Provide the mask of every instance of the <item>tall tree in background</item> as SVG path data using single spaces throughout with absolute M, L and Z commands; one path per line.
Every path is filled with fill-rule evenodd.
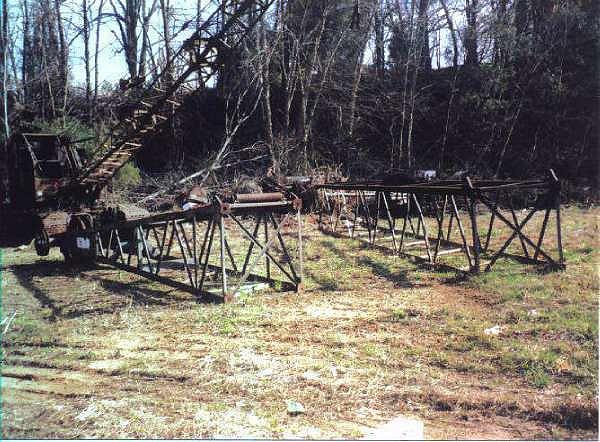
M 84 46 L 84 58 L 85 80 L 85 96 L 87 109 L 86 112 L 86 117 L 88 121 L 91 121 L 92 116 L 91 85 L 90 58 L 90 52 L 89 48 L 90 42 L 90 32 L 89 15 L 90 13 L 88 5 L 88 0 L 82 0 L 82 19 L 83 23 L 82 30 L 82 34 Z
M 61 101 L 61 107 L 60 111 L 62 116 L 66 117 L 66 109 L 68 97 L 69 67 L 69 58 L 67 42 L 62 16 L 61 7 L 61 0 L 54 0 L 55 16 L 56 26 L 58 34 L 59 59 L 58 64 L 58 69 L 60 81 L 59 90 Z
M 0 75 L 2 75 L 1 88 L 0 92 L 2 103 L 3 134 L 5 139 L 8 139 L 10 135 L 10 131 L 8 117 L 8 55 L 9 49 L 8 26 L 8 6 L 6 1 L 2 1 L 2 5 L 0 13 Z
M 171 40 L 172 40 L 171 32 L 172 14 L 170 0 L 160 0 L 160 6 L 161 12 L 163 33 L 162 38 L 164 46 L 165 67 L 170 70 L 167 73 L 166 83 L 171 83 L 173 80 L 173 72 L 172 67 L 169 63 L 172 57 L 173 52 Z
M 465 64 L 472 66 L 478 65 L 479 61 L 478 48 L 478 40 L 477 21 L 479 5 L 479 0 L 465 0 L 465 5 L 466 25 L 464 41 L 465 49 Z
M 158 0 L 125 0 L 124 4 L 121 0 L 109 0 L 113 13 L 104 15 L 113 19 L 118 24 L 119 34 L 115 35 L 125 56 L 129 77 L 132 79 L 142 78 L 146 75 L 147 65 L 147 56 L 150 56 L 150 61 L 154 64 L 153 56 L 149 39 L 149 32 L 150 22 L 157 8 Z
M 384 35 L 384 9 L 383 0 L 376 0 L 374 20 L 375 44 L 375 55 L 374 62 L 377 75 L 383 81 L 385 68 L 385 58 Z
M 99 63 L 100 41 L 100 37 L 101 29 L 103 21 L 103 11 L 105 0 L 100 0 L 99 3 L 95 22 L 96 22 L 95 44 L 94 57 L 94 85 L 93 106 L 94 118 L 97 111 L 98 101 L 99 77 Z

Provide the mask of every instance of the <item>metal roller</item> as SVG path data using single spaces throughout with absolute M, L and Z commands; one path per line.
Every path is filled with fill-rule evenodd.
M 236 202 L 241 203 L 249 203 L 272 202 L 278 202 L 284 200 L 284 195 L 280 192 L 273 192 L 271 193 L 256 193 L 240 194 L 236 194 L 235 197 Z

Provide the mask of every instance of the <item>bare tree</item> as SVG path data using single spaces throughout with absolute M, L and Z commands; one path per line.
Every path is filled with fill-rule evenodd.
M 84 58 L 85 80 L 85 93 L 87 110 L 86 108 L 86 116 L 89 122 L 91 119 L 92 110 L 91 93 L 91 83 L 90 60 L 90 50 L 89 52 L 90 36 L 89 11 L 88 1 L 86 0 L 82 0 L 82 21 L 83 19 L 82 33 L 84 45 Z
M 115 35 L 125 55 L 125 60 L 127 65 L 130 78 L 134 79 L 146 76 L 146 57 L 150 50 L 148 31 L 150 25 L 150 21 L 157 8 L 157 0 L 150 0 L 149 6 L 145 0 L 123 0 L 109 0 L 113 12 L 105 15 L 114 19 L 118 26 L 120 33 Z M 140 29 L 141 31 L 141 44 L 140 41 Z
M 162 38 L 164 46 L 165 67 L 170 70 L 166 74 L 166 82 L 170 84 L 173 80 L 173 75 L 172 66 L 168 61 L 171 60 L 173 52 L 171 42 L 171 29 L 170 29 L 172 17 L 171 9 L 170 0 L 160 0 L 160 5 L 162 20 L 163 34 Z
M 466 29 L 465 32 L 465 64 L 474 66 L 479 64 L 478 45 L 477 18 L 478 17 L 479 1 L 477 0 L 465 0 Z
M 2 78 L 2 88 L 1 93 L 4 128 L 4 135 L 5 139 L 8 139 L 10 135 L 10 131 L 8 117 L 8 54 L 9 50 L 8 29 L 8 6 L 6 1 L 2 1 L 2 9 L 0 12 L 0 66 Z
M 455 68 L 458 66 L 459 48 L 458 38 L 456 28 L 454 24 L 453 15 L 449 8 L 448 4 L 448 0 L 439 0 L 442 7 L 452 42 L 453 50 L 453 54 L 452 63 Z
M 106 0 L 100 0 L 96 17 L 95 51 L 94 52 L 94 90 L 93 107 L 94 117 L 97 110 L 98 99 L 99 77 L 99 59 L 100 37 L 101 28 L 103 16 L 103 8 Z
M 62 106 L 61 113 L 64 118 L 66 115 L 66 110 L 68 95 L 68 80 L 69 82 L 68 74 L 69 70 L 68 57 L 68 49 L 61 11 L 61 0 L 54 0 L 56 23 L 59 39 L 59 65 L 58 67 L 60 79 L 60 92 L 62 95 Z

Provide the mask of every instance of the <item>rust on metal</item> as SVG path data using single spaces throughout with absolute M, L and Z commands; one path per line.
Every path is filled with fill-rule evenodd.
M 351 238 L 361 235 L 360 228 L 366 229 L 369 243 L 375 246 L 381 232 L 391 236 L 394 253 L 404 253 L 407 247 L 425 245 L 426 255 L 416 255 L 435 265 L 439 257 L 462 251 L 466 258 L 470 272 L 479 272 L 483 264 L 482 257 L 489 258 L 485 270 L 489 271 L 500 256 L 507 256 L 529 263 L 547 265 L 558 270 L 565 267 L 561 233 L 560 210 L 560 183 L 554 171 L 550 170 L 547 179 L 517 180 L 479 180 L 466 177 L 464 181 L 445 180 L 397 184 L 401 179 L 389 180 L 386 184 L 385 180 L 319 184 L 315 186 L 321 193 L 319 216 L 319 227 L 326 232 L 337 233 L 338 225 L 343 225 Z M 551 210 L 556 212 L 557 259 L 542 247 Z M 508 228 L 508 236 L 501 238 L 502 244 L 496 252 L 489 249 L 491 235 L 496 221 Z M 485 241 L 481 242 L 478 224 L 479 207 L 484 207 L 491 213 Z M 527 233 L 523 230 L 537 212 L 544 212 L 544 220 L 540 232 Z M 529 195 L 524 200 L 526 216 L 519 220 L 513 206 L 512 198 L 518 195 Z M 518 236 L 523 256 L 508 253 L 507 249 Z M 435 222 L 433 231 L 427 228 L 426 218 L 433 218 Z M 396 225 L 397 219 L 403 223 L 398 239 Z M 512 219 L 508 218 L 500 211 L 502 207 L 510 211 Z M 379 222 L 382 217 L 387 221 L 387 228 L 380 227 Z M 460 236 L 456 237 L 454 226 L 458 227 Z M 465 211 L 468 215 L 465 220 L 460 214 Z M 408 242 L 404 239 L 410 236 L 415 240 Z
M 235 197 L 236 202 L 243 203 L 273 202 L 283 201 L 284 197 L 283 193 L 279 192 L 272 192 L 270 193 L 248 193 L 236 194 Z

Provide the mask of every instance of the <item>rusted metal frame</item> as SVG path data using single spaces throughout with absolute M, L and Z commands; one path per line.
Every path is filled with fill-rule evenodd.
M 334 208 L 331 204 L 329 200 L 329 196 L 327 190 L 328 189 L 323 189 L 325 198 L 325 201 L 327 206 L 329 219 L 330 223 L 330 227 L 333 227 L 334 219 Z
M 263 222 L 264 230 L 263 228 L 264 236 L 264 240 L 266 244 L 269 244 L 269 230 L 267 217 L 270 215 L 267 215 L 263 217 Z M 265 259 L 265 265 L 266 275 L 268 279 L 271 279 L 271 271 L 269 259 L 267 256 Z
M 234 257 L 230 248 L 229 243 L 227 240 L 227 238 L 226 237 L 224 242 L 225 244 L 225 248 L 230 261 L 232 265 L 233 270 L 236 272 L 238 272 L 238 270 Z
M 336 232 L 337 230 L 338 223 L 341 217 L 341 197 L 340 192 L 336 192 L 336 196 L 331 198 L 333 198 L 333 205 L 331 219 L 332 219 L 331 226 L 333 232 Z
M 96 242 L 97 246 L 96 253 L 99 254 L 101 255 L 99 256 L 104 256 L 104 249 L 101 238 L 100 232 L 97 232 L 95 233 L 96 237 Z M 98 249 L 99 247 L 99 251 Z
M 189 255 L 192 256 L 193 252 L 186 234 L 185 231 L 183 224 L 186 220 L 181 220 L 183 221 L 175 221 L 175 224 L 180 228 L 182 236 L 184 240 L 184 243 L 187 249 Z
M 473 264 L 470 270 L 476 273 L 480 273 L 481 261 L 481 243 L 478 229 L 477 218 L 477 205 L 478 199 L 482 196 L 480 192 L 476 192 L 476 191 L 471 180 L 468 176 L 465 179 L 465 200 L 468 209 L 471 222 L 472 243 L 473 249 Z
M 128 250 L 127 265 L 130 266 L 131 266 L 132 258 L 134 254 L 134 252 L 137 253 L 137 250 L 133 243 L 129 245 Z M 134 235 L 134 239 L 135 241 L 135 237 Z
M 178 226 L 179 224 L 174 220 L 173 228 L 175 231 L 175 236 L 179 245 L 182 255 L 182 260 L 191 285 L 195 289 L 194 279 L 191 271 L 188 264 L 188 258 L 186 255 L 186 249 L 180 236 Z M 184 238 L 185 240 L 185 235 Z
M 553 169 L 549 169 L 550 186 L 549 190 L 554 196 L 554 206 L 556 213 L 557 244 L 559 257 L 559 266 L 564 269 L 564 255 L 562 241 L 562 234 L 561 217 L 560 213 L 561 209 L 560 205 L 561 185 L 559 180 Z
M 109 255 L 111 250 L 113 234 L 113 229 L 110 229 L 108 244 L 106 250 L 106 258 L 109 259 Z
M 458 209 L 454 195 L 451 195 L 451 199 L 453 211 L 455 217 L 457 221 L 457 226 L 458 226 L 464 248 L 465 253 L 467 257 L 470 269 L 473 265 L 473 259 L 470 250 L 465 232 L 460 218 Z
M 339 198 L 338 201 L 338 216 L 336 219 L 336 226 L 335 231 L 337 231 L 337 228 L 338 222 L 342 222 L 341 221 L 342 214 L 347 217 L 348 206 L 348 201 L 346 200 L 346 196 L 344 192 L 342 191 L 338 191 L 340 192 L 337 192 Z M 346 227 L 348 231 L 350 235 L 350 227 L 348 223 L 346 221 Z M 353 224 L 354 228 L 355 224 Z
M 222 214 L 218 214 L 219 220 L 220 248 L 220 260 L 222 283 L 222 295 L 225 299 L 227 296 L 227 276 L 225 264 L 225 248 L 226 232 L 224 222 L 224 217 Z
M 551 210 L 550 208 L 547 208 L 545 212 L 544 218 L 540 234 L 538 241 L 536 245 L 535 251 L 533 256 L 533 260 L 537 260 L 539 255 L 539 252 L 541 248 L 545 234 Z
M 251 240 L 246 253 L 241 273 L 244 274 L 246 270 L 248 264 L 254 247 L 254 244 Z M 257 219 L 256 222 L 252 236 L 256 237 L 257 234 L 262 222 L 263 215 L 264 214 L 260 213 L 257 215 Z
M 241 229 L 248 239 L 254 243 L 256 247 L 263 248 L 262 244 L 254 237 L 250 233 L 246 228 L 235 216 L 231 216 L 231 219 L 235 221 L 236 223 Z M 290 282 L 295 283 L 295 279 L 284 269 L 268 250 L 264 252 L 273 263 L 283 272 Z M 271 240 L 272 240 L 276 237 L 272 235 Z
M 319 211 L 318 224 L 320 230 L 324 230 L 323 227 L 323 213 L 326 209 L 325 203 L 327 203 L 327 189 L 318 189 L 317 192 L 321 192 L 323 196 L 323 198 L 318 198 Z
M 477 217 L 477 210 L 476 201 L 474 197 L 465 196 L 465 202 L 467 206 L 470 221 L 471 229 L 471 239 L 472 243 L 471 246 L 473 259 L 472 264 L 470 270 L 475 273 L 479 273 L 481 265 L 481 249 L 480 245 L 478 228 Z
M 270 218 L 283 251 L 288 260 L 288 265 L 293 276 L 295 281 L 295 285 L 297 286 L 300 280 L 298 276 L 292 263 L 291 255 L 288 250 L 285 244 L 281 231 L 282 223 L 278 223 L 273 215 L 269 215 Z
M 299 276 L 300 280 L 296 286 L 297 293 L 300 289 L 300 285 L 302 281 L 303 277 L 303 245 L 302 228 L 302 224 L 301 209 L 298 207 L 296 217 L 297 215 L 298 245 L 298 249 L 297 247 L 298 252 L 299 270 Z
M 438 257 L 441 240 L 443 239 L 443 224 L 447 206 L 448 199 L 448 195 L 444 195 L 444 202 L 441 211 L 438 216 L 439 206 L 436 200 L 436 219 L 438 223 L 438 231 L 435 248 L 433 260 L 434 264 L 436 262 Z
M 340 191 L 335 191 L 328 194 L 326 192 L 326 197 L 331 201 L 330 218 L 330 227 L 334 233 L 337 229 L 338 223 L 341 217 L 342 209 L 342 196 Z
M 209 219 L 209 225 L 208 230 L 210 230 L 209 240 L 204 254 L 204 263 L 201 265 L 202 271 L 200 282 L 198 286 L 198 290 L 202 292 L 206 276 L 206 273 L 211 252 L 216 226 L 216 221 L 213 219 Z
M 415 236 L 418 237 L 420 235 L 421 227 L 421 218 L 419 215 L 417 218 L 417 228 Z
M 483 252 L 487 252 L 489 248 L 493 226 L 495 219 L 495 213 L 491 212 L 490 220 L 488 228 L 486 235 L 485 245 L 483 247 Z M 499 192 L 496 192 L 495 195 L 494 201 L 493 203 L 494 207 L 497 207 L 499 196 Z
M 143 251 L 145 251 L 146 257 L 147 262 L 150 273 L 153 273 L 153 267 L 151 261 L 151 256 L 147 243 L 145 236 L 143 234 L 143 228 L 141 224 L 138 228 L 140 233 L 141 238 L 143 247 Z M 144 253 L 142 251 L 142 257 Z
M 164 250 L 169 223 L 172 221 L 165 221 L 164 224 L 164 231 L 162 237 L 162 241 L 157 242 L 160 246 L 160 251 L 157 260 L 157 262 L 155 270 L 155 274 L 158 275 L 163 258 L 166 255 Z
M 347 222 L 346 226 L 348 230 L 350 237 L 354 239 L 357 226 L 359 223 L 359 218 L 360 218 L 359 214 L 361 207 L 361 203 L 359 195 L 359 191 L 354 191 L 354 207 L 352 211 L 353 217 L 351 224 Z
M 118 230 L 115 230 L 115 233 L 119 251 L 119 256 L 122 262 L 124 263 L 125 260 L 121 242 L 119 235 Z
M 377 233 L 379 221 L 380 211 L 380 198 L 381 192 L 377 191 L 375 194 L 376 204 L 376 214 L 374 218 L 374 226 L 373 237 L 370 245 L 374 245 Z
M 498 219 L 499 219 L 509 226 L 509 227 L 513 232 L 500 249 L 496 252 L 495 252 L 487 266 L 486 271 L 490 270 L 493 265 L 509 246 L 517 235 L 520 230 L 525 226 L 537 211 L 537 210 L 534 206 L 520 224 L 515 226 L 507 219 L 503 216 L 495 208 L 490 210 L 496 210 Z M 540 249 L 540 253 L 547 256 L 544 252 Z M 531 242 L 526 236 L 524 236 L 525 240 Z M 549 261 L 554 262 L 551 257 Z M 532 243 L 531 243 L 534 248 L 536 246 Z M 486 204 L 484 200 L 484 204 Z
M 399 250 L 401 252 L 403 251 L 405 234 L 406 232 L 406 228 L 410 214 L 411 207 L 410 206 L 411 199 L 410 195 L 407 199 L 406 205 L 406 209 L 403 220 L 403 224 L 402 228 L 401 235 Z
M 262 259 L 266 254 L 267 260 L 271 259 L 283 272 L 286 276 L 292 280 L 285 270 L 273 258 L 268 252 L 268 248 L 273 244 L 271 243 L 275 240 L 275 236 L 271 236 L 266 242 L 263 247 L 254 237 L 249 236 L 249 232 L 247 230 L 243 225 L 235 216 L 230 216 L 240 227 L 250 240 L 256 244 L 256 246 L 260 248 L 260 252 L 253 262 L 247 270 L 241 277 L 234 289 L 231 293 L 231 296 L 234 296 L 245 282 L 252 272 L 256 266 Z
M 481 250 L 480 246 L 477 219 L 477 210 L 474 196 L 465 196 L 465 202 L 467 206 L 470 220 L 471 230 L 471 234 L 473 258 L 473 263 L 470 270 L 475 273 L 479 273 L 481 265 Z
M 158 245 L 160 242 L 158 236 L 158 234 L 156 230 L 155 225 L 150 226 L 150 230 L 151 229 L 155 240 Z
M 485 270 L 489 270 L 491 266 L 510 244 L 522 229 L 522 228 L 539 209 L 536 207 L 532 208 L 530 212 L 520 224 L 516 226 L 514 225 L 496 209 L 491 207 L 489 199 L 483 195 L 479 195 L 481 200 L 491 210 L 495 210 L 497 218 L 504 222 L 513 232 L 510 238 L 505 243 L 501 249 L 494 255 L 493 259 Z M 555 261 L 550 255 L 540 248 L 539 252 L 550 264 L 559 267 L 563 267 Z M 526 243 L 535 248 L 535 244 L 526 236 L 522 235 Z
M 212 219 L 207 220 L 207 224 L 204 235 L 200 250 L 200 253 L 197 259 L 197 261 L 202 269 L 202 271 L 205 270 L 202 265 L 202 262 L 206 252 L 206 247 L 208 243 L 208 239 L 212 225 Z M 201 285 L 199 285 L 198 274 L 196 274 L 196 287 L 199 287 L 199 290 L 201 290 Z
M 357 193 L 357 207 L 359 208 L 359 212 L 363 215 L 359 217 L 362 221 L 362 222 L 358 220 L 353 227 L 355 230 L 357 225 L 363 225 L 367 229 L 368 241 L 369 245 L 371 242 L 371 234 L 370 217 L 368 213 L 363 191 L 359 190 Z
M 355 204 L 353 214 L 354 212 L 354 216 L 351 227 L 348 223 L 347 227 L 349 231 L 351 239 L 352 238 L 354 238 L 355 230 L 358 223 L 358 214 L 360 206 L 360 203 L 358 195 L 358 191 L 355 191 Z
M 430 245 L 426 226 L 422 209 L 415 194 L 413 192 L 412 196 L 419 215 L 419 220 L 423 225 L 424 239 L 429 260 L 429 262 L 433 263 L 433 262 Z
M 192 231 L 193 251 L 194 273 L 194 287 L 197 287 L 198 271 L 198 266 L 197 243 L 196 218 L 195 215 L 192 219 Z
M 556 217 L 557 239 L 557 244 L 559 256 L 559 265 L 564 268 L 564 257 L 562 241 L 561 215 L 560 214 L 560 202 L 558 202 L 556 208 Z
M 361 190 L 401 192 L 424 194 L 439 194 L 444 193 L 458 195 L 464 195 L 464 182 L 457 180 L 455 181 L 444 181 L 426 182 L 413 184 L 391 185 L 385 185 L 380 182 L 329 183 L 315 186 L 318 188 L 354 190 Z M 540 180 L 522 181 L 492 180 L 473 180 L 473 185 L 482 191 L 508 190 L 514 188 L 522 189 L 535 188 L 548 188 L 548 182 Z
M 372 230 L 373 226 L 372 223 L 372 219 L 368 205 L 367 200 L 364 194 L 364 191 L 359 191 L 360 196 L 363 207 L 363 209 L 365 216 L 365 221 L 366 227 L 368 231 L 369 243 L 372 244 Z
M 514 210 L 512 195 L 509 199 L 509 209 L 515 225 L 519 224 L 517 216 Z M 527 258 L 530 258 L 529 252 L 526 246 L 522 235 L 520 231 L 519 234 L 518 234 L 521 246 L 524 253 Z
M 173 243 L 175 231 L 175 221 L 177 220 L 168 220 L 167 223 L 167 225 L 170 221 L 172 225 L 171 232 L 168 243 L 166 253 L 165 251 L 165 256 L 170 256 L 171 250 Z
M 385 210 L 386 216 L 389 226 L 391 232 L 393 249 L 396 254 L 398 251 L 398 247 L 396 239 L 395 230 L 395 224 L 392 217 L 388 201 L 385 192 L 380 192 L 381 197 L 383 201 Z
M 447 232 L 446 239 L 446 241 L 450 241 L 450 238 L 452 231 L 454 217 L 454 213 L 453 210 L 449 210 L 450 214 Z

